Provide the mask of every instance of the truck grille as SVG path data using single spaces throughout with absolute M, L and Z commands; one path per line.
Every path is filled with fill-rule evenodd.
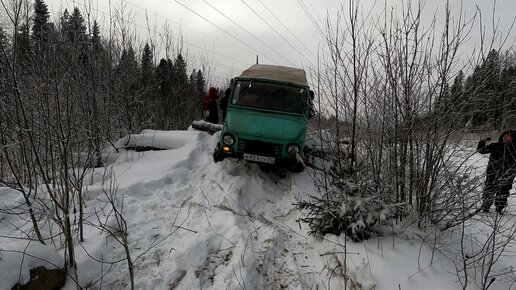
M 238 150 L 245 153 L 253 154 L 262 156 L 273 157 L 281 157 L 283 148 L 282 144 L 277 144 L 258 141 L 248 140 L 244 139 L 240 139 L 238 145 Z

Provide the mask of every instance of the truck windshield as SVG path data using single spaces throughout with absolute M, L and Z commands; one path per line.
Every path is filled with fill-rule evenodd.
M 271 83 L 258 81 L 237 81 L 236 88 L 231 102 L 235 105 L 288 112 L 293 113 L 304 114 L 306 110 L 307 90 L 300 87 L 291 86 L 284 84 Z

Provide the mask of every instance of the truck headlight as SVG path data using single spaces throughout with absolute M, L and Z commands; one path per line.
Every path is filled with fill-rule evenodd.
M 233 136 L 229 135 L 231 134 L 226 134 L 225 136 L 224 134 L 222 141 L 223 139 L 223 143 L 229 146 L 233 145 L 235 141 L 233 137 Z
M 299 148 L 296 144 L 292 144 L 287 147 L 287 152 L 292 155 L 294 155 L 299 152 Z

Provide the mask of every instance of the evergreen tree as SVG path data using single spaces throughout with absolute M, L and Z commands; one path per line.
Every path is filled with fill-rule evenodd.
M 196 85 L 196 81 L 197 73 L 195 69 L 192 69 L 191 73 L 190 73 L 188 82 L 189 92 L 189 97 L 190 95 L 192 99 L 193 97 L 193 102 L 192 115 L 193 119 L 198 119 L 202 118 L 202 107 L 203 103 L 202 102 L 203 98 L 200 98 L 198 92 L 197 94 Z
M 176 121 L 178 129 L 186 129 L 191 123 L 194 119 L 195 109 L 195 101 L 190 94 L 191 92 L 190 87 L 188 82 L 187 67 L 186 62 L 180 53 L 174 61 L 174 98 L 177 102 L 176 107 L 177 108 L 176 115 Z
M 496 129 L 500 129 L 502 119 L 504 104 L 503 96 L 500 92 L 501 63 L 498 52 L 493 49 L 488 55 L 482 67 L 484 79 L 484 86 L 486 102 L 486 112 L 485 112 L 488 124 L 492 126 Z
M 169 72 L 169 81 L 172 86 L 173 80 L 175 77 L 175 71 L 173 61 L 169 59 L 167 59 L 166 62 L 167 68 Z M 172 93 L 172 90 L 169 92 Z
M 168 82 L 167 98 L 166 102 L 167 106 L 166 105 L 167 110 L 166 113 L 169 124 L 170 127 L 171 125 L 171 113 L 175 110 L 178 103 L 177 99 L 174 98 L 174 80 L 176 76 L 173 62 L 171 59 L 167 59 L 166 63 L 167 65 L 168 74 L 168 78 L 167 82 Z
M 186 71 L 187 65 L 184 59 L 181 54 L 179 54 L 174 61 L 174 79 L 175 87 L 176 87 L 180 90 L 185 89 L 187 85 L 188 79 L 187 73 Z
M 0 23 L 0 61 L 5 62 L 6 58 L 5 60 L 6 56 L 5 57 L 4 52 L 8 53 L 8 43 L 6 34 L 4 29 L 2 25 Z M 4 69 L 3 65 L 0 69 Z
M 516 64 L 512 64 L 508 64 L 510 65 L 502 71 L 501 82 L 501 86 L 500 90 L 502 95 L 504 105 L 503 109 L 502 120 L 502 127 L 507 128 L 511 128 L 516 127 Z
M 140 115 L 142 108 L 141 100 L 139 98 L 138 89 L 139 71 L 135 52 L 132 46 L 130 44 L 127 48 L 123 49 L 118 65 L 115 72 L 117 85 L 116 88 L 118 95 L 118 100 L 120 106 L 123 106 L 124 111 L 123 112 L 124 128 L 130 132 L 134 132 L 140 129 L 139 125 L 141 124 Z
M 464 114 L 465 107 L 465 102 L 466 100 L 464 96 L 464 74 L 462 70 L 458 72 L 458 73 L 454 79 L 453 83 L 450 89 L 450 101 L 449 105 L 450 109 L 450 113 L 454 115 L 458 115 L 461 117 L 457 121 L 465 122 Z
M 489 53 L 484 62 L 481 68 L 483 70 L 484 84 L 486 90 L 496 91 L 499 82 L 500 73 L 501 68 L 500 66 L 501 64 L 499 55 L 497 51 L 494 49 L 489 52 Z
M 162 58 L 156 70 L 156 74 L 159 82 L 159 90 L 162 101 L 163 100 L 167 99 L 170 91 L 170 70 L 166 59 Z
M 69 23 L 70 15 L 67 9 L 66 8 L 60 18 L 60 30 L 63 35 L 63 38 L 66 39 L 67 37 L 68 31 L 70 30 L 68 26 L 69 26 Z
M 101 39 L 100 30 L 100 28 L 96 20 L 95 20 L 93 24 L 92 31 L 91 39 L 92 51 L 95 56 L 98 56 L 102 54 L 104 50 Z
M 28 63 L 30 58 L 31 51 L 29 31 L 29 27 L 27 24 L 23 24 L 21 25 L 20 25 L 17 32 L 16 33 L 16 42 L 15 51 L 17 55 L 17 59 L 16 59 L 23 67 L 23 65 Z
M 479 73 L 480 67 L 476 66 L 472 74 L 468 76 L 464 83 L 464 94 L 467 101 L 465 103 L 465 118 L 467 126 L 476 126 L 474 118 L 475 116 L 475 111 L 477 107 L 477 102 L 478 97 L 477 96 Z
M 8 76 L 9 70 L 7 66 L 7 62 L 6 57 L 7 57 L 9 52 L 8 49 L 8 43 L 7 39 L 6 34 L 2 26 L 0 24 L 0 95 L 4 96 L 7 94 L 8 90 Z
M 201 70 L 199 70 L 197 71 L 196 82 L 196 91 L 199 96 L 203 97 L 205 93 L 206 89 L 206 84 L 204 76 Z
M 49 15 L 47 6 L 43 0 L 35 0 L 34 5 L 34 16 L 33 14 L 34 22 L 32 28 L 32 40 L 34 44 L 34 49 L 36 54 L 39 54 L 46 50 L 47 48 L 49 37 L 49 22 L 48 24 Z
M 469 123 L 473 126 L 479 126 L 493 129 L 498 128 L 500 124 L 503 107 L 500 91 L 500 59 L 497 51 L 493 49 L 488 55 L 480 66 L 477 66 L 471 76 L 467 78 L 464 88 L 465 95 L 468 97 L 468 103 L 467 110 L 469 117 Z
M 67 33 L 68 39 L 71 43 L 83 43 L 86 38 L 86 27 L 84 23 L 84 19 L 79 9 L 75 7 L 72 13 L 68 18 L 67 24 L 65 28 Z
M 145 90 L 150 84 L 152 80 L 153 76 L 153 70 L 154 66 L 153 61 L 153 54 L 150 47 L 148 43 L 146 43 L 144 47 L 144 48 L 141 59 L 141 82 Z
M 189 76 L 189 81 L 190 85 L 194 88 L 195 91 L 196 79 L 196 73 L 195 69 L 193 69 Z
M 78 58 L 83 65 L 87 63 L 88 59 L 88 37 L 86 32 L 86 28 L 84 20 L 80 11 L 76 6 L 72 13 L 68 18 L 64 15 L 64 19 L 68 19 L 64 28 L 67 41 L 72 45 L 73 51 L 73 56 Z
M 159 86 L 157 97 L 157 112 L 159 128 L 164 129 L 168 128 L 168 123 L 166 119 L 166 113 L 170 107 L 170 103 L 171 81 L 170 83 L 171 72 L 169 67 L 169 63 L 166 59 L 162 58 L 156 70 L 156 75 Z
M 199 105 L 198 111 L 202 119 L 203 110 L 202 105 L 203 107 L 203 99 L 206 92 L 206 82 L 203 74 L 200 68 L 197 72 L 195 79 L 194 91 L 195 93 L 194 95 Z
M 464 74 L 462 70 L 460 70 L 455 78 L 451 88 L 451 92 L 452 100 L 456 100 L 458 101 L 453 103 L 458 103 L 464 92 Z
M 141 99 L 145 104 L 145 109 L 144 116 L 141 118 L 145 119 L 145 126 L 147 127 L 156 125 L 157 116 L 156 107 L 157 104 L 155 96 L 156 93 L 155 88 L 154 73 L 153 54 L 151 49 L 148 43 L 146 43 L 143 50 L 141 57 L 140 82 Z

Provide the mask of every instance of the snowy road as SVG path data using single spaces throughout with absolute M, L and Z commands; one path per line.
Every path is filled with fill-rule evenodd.
M 203 133 L 191 132 L 192 138 L 184 147 L 167 151 L 127 154 L 140 156 L 125 156 L 129 163 L 138 160 L 130 170 L 123 169 L 117 180 L 123 180 L 119 189 L 125 192 L 124 214 L 129 217 L 130 238 L 135 252 L 152 249 L 135 263 L 137 276 L 153 279 L 136 279 L 136 289 L 280 289 L 314 289 L 317 280 L 309 277 L 319 275 L 321 269 L 313 269 L 312 257 L 305 251 L 309 238 L 299 235 L 289 228 L 294 225 L 298 214 L 293 205 L 301 191 L 292 183 L 303 176 L 289 176 L 281 178 L 272 173 L 261 172 L 255 165 L 242 162 L 236 163 L 229 160 L 215 165 L 211 160 L 211 154 L 214 143 L 212 136 Z M 140 168 L 138 164 L 155 164 L 148 160 L 169 160 L 168 164 L 162 166 L 166 173 L 158 173 L 159 179 L 151 180 L 145 172 L 162 172 L 161 170 Z M 106 283 L 120 284 L 122 290 L 128 283 L 128 276 L 124 276 L 125 282 L 115 281 Z M 119 263 L 117 271 L 124 272 L 124 265 Z M 124 254 L 120 248 L 115 256 Z M 167 236 L 160 244 L 152 246 Z M 116 166 L 124 169 L 123 163 Z M 152 156 L 160 154 L 160 159 Z M 131 184 L 124 188 L 122 184 Z

